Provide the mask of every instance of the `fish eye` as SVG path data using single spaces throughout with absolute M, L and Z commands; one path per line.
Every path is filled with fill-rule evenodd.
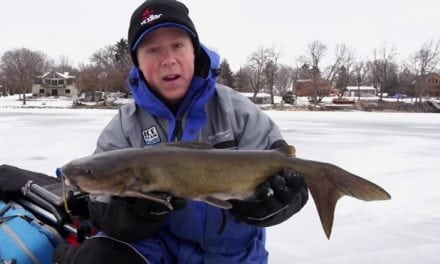
M 94 167 L 89 165 L 87 166 L 85 166 L 84 170 L 87 175 L 93 175 L 95 172 Z

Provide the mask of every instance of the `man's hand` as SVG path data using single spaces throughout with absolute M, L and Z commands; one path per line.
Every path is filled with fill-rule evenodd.
M 243 201 L 239 200 L 230 200 L 233 205 L 232 212 L 237 218 L 251 225 L 262 227 L 266 227 L 278 224 L 286 220 L 301 209 L 306 203 L 308 199 L 308 189 L 303 177 L 297 172 L 290 170 L 286 170 L 274 176 L 258 187 L 255 194 L 255 198 Z
M 96 226 L 110 236 L 125 241 L 134 241 L 147 238 L 155 231 L 165 219 L 170 209 L 164 205 L 150 200 L 134 198 L 111 197 L 110 202 L 106 203 L 97 201 L 89 201 L 89 207 L 90 217 Z M 186 200 L 172 196 L 166 193 L 157 193 L 154 195 L 168 201 L 173 205 L 174 210 L 185 208 Z

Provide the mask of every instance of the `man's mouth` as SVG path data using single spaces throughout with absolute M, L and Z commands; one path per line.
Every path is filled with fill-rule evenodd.
M 179 77 L 180 79 L 180 75 L 176 74 L 171 74 L 173 75 L 168 75 L 164 77 L 163 78 L 164 81 L 173 81 L 178 79 Z

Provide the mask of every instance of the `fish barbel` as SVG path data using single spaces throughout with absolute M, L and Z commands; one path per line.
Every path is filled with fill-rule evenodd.
M 235 150 L 215 149 L 204 143 L 177 142 L 160 144 L 146 148 L 131 148 L 109 151 L 74 160 L 63 166 L 61 171 L 68 181 L 83 191 L 92 194 L 105 194 L 121 196 L 141 197 L 159 202 L 172 209 L 172 204 L 151 194 L 156 191 L 167 192 L 175 196 L 195 200 L 204 201 L 216 206 L 227 209 L 233 206 L 226 200 L 233 199 L 239 199 L 243 200 L 253 196 L 257 187 L 271 177 L 286 169 L 291 169 L 300 173 L 307 184 L 316 206 L 325 234 L 329 238 L 331 233 L 336 203 L 339 198 L 345 195 L 366 201 L 391 199 L 390 195 L 379 186 L 332 164 L 298 158 L 294 157 L 294 146 L 289 146 L 281 149 L 271 150 Z

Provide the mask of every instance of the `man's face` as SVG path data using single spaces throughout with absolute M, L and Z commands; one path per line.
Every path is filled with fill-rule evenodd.
M 156 92 L 168 103 L 174 104 L 179 102 L 185 95 L 188 89 L 194 74 L 194 63 L 195 59 L 194 48 L 190 37 L 185 31 L 175 27 L 164 27 L 151 32 L 140 45 L 137 51 L 137 57 L 139 64 L 139 69 L 142 71 L 152 90 Z

